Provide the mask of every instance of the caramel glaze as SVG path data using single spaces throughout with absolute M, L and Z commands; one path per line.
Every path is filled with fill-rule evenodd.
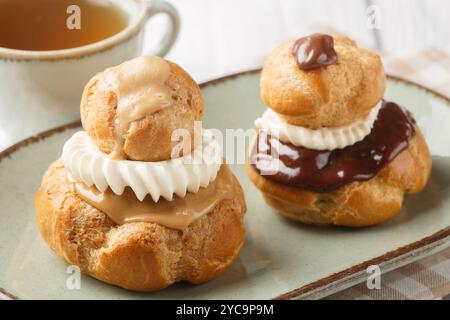
M 121 224 L 135 222 L 150 222 L 159 224 L 173 229 L 186 230 L 192 222 L 211 211 L 221 200 L 232 198 L 233 176 L 226 164 L 222 166 L 215 180 L 209 184 L 207 188 L 200 188 L 197 193 L 189 193 L 183 198 L 177 196 L 171 201 L 161 198 L 156 204 L 148 195 L 142 202 L 137 199 L 131 189 L 127 187 L 122 195 L 116 195 L 109 189 L 103 193 L 99 192 L 95 187 L 89 187 L 81 183 L 76 183 L 76 191 L 81 198 L 92 206 L 105 213 L 117 224 Z
M 129 130 L 132 123 L 172 105 L 171 89 L 164 84 L 170 76 L 171 70 L 169 63 L 160 57 L 154 56 L 142 56 L 125 62 L 118 66 L 106 69 L 101 76 L 101 84 L 104 90 L 112 89 L 115 93 L 118 99 L 116 113 L 116 117 L 114 122 L 116 137 L 114 148 L 109 156 L 113 159 L 127 159 L 126 155 L 123 150 L 124 138 Z
M 318 68 L 337 63 L 337 55 L 334 49 L 334 41 L 333 37 L 329 35 L 316 33 L 299 39 L 295 42 L 292 49 L 292 53 L 296 59 L 298 67 L 303 70 L 309 70 Z
M 371 179 L 385 166 L 409 146 L 409 142 L 415 134 L 415 121 L 410 113 L 392 102 L 383 102 L 377 118 L 370 134 L 361 141 L 347 147 L 330 151 L 318 151 L 295 146 L 288 143 L 284 143 L 262 131 L 258 135 L 250 156 L 251 163 L 256 170 L 267 179 L 309 191 L 322 193 L 334 191 L 344 185 L 356 181 L 363 181 Z

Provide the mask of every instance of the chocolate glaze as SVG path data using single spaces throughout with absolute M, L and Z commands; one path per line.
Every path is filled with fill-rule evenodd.
M 303 70 L 310 70 L 337 63 L 337 55 L 334 49 L 334 41 L 332 36 L 316 33 L 299 39 L 295 42 L 292 49 L 292 53 L 296 59 L 299 68 Z
M 383 102 L 377 118 L 370 134 L 361 141 L 345 148 L 331 151 L 318 151 L 295 146 L 288 143 L 284 143 L 273 137 L 261 131 L 251 153 L 251 162 L 254 168 L 265 178 L 294 187 L 300 188 L 310 191 L 323 193 L 333 191 L 348 183 L 368 180 L 375 176 L 379 171 L 409 146 L 409 142 L 415 133 L 415 121 L 410 113 L 392 102 Z

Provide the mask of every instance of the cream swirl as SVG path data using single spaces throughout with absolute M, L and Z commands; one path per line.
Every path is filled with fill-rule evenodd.
M 113 160 L 100 151 L 85 131 L 80 131 L 74 134 L 63 146 L 62 161 L 77 182 L 82 182 L 88 186 L 95 186 L 100 192 L 104 192 L 108 187 L 117 195 L 122 195 L 126 186 L 132 189 L 137 198 L 141 201 L 149 194 L 156 203 L 162 197 L 169 201 L 173 200 L 174 194 L 184 198 L 187 192 L 197 193 L 200 187 L 206 188 L 216 177 L 222 163 L 220 146 L 211 131 L 203 130 L 202 143 L 189 154 L 183 157 L 157 162 L 147 162 L 123 160 Z
M 255 126 L 259 129 L 278 138 L 283 142 L 315 150 L 331 150 L 344 148 L 362 140 L 370 133 L 382 104 L 381 101 L 370 111 L 366 118 L 355 122 L 349 125 L 340 127 L 312 129 L 293 125 L 286 123 L 277 113 L 270 109 L 265 112 L 261 118 L 256 119 Z

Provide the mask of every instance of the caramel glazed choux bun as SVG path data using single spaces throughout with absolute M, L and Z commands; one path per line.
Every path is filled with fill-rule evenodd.
M 195 121 L 203 119 L 204 103 L 199 87 L 185 71 L 176 64 L 157 57 L 140 57 L 99 73 L 86 85 L 81 104 L 81 114 L 84 131 L 76 132 L 64 145 L 62 156 L 47 169 L 35 198 L 36 216 L 41 234 L 52 250 L 68 263 L 79 266 L 82 272 L 108 283 L 136 291 L 152 291 L 167 287 L 175 282 L 184 281 L 199 284 L 217 277 L 236 259 L 243 245 L 245 231 L 243 221 L 246 205 L 241 187 L 229 168 L 222 160 L 219 144 L 210 131 L 197 126 Z M 181 129 L 185 134 L 174 140 L 172 136 L 175 129 Z
M 357 46 L 352 40 L 342 36 L 333 37 L 322 34 L 314 34 L 281 45 L 271 54 L 263 68 L 260 81 L 262 99 L 269 108 L 255 123 L 258 130 L 257 136 L 250 148 L 246 169 L 251 180 L 262 193 L 267 203 L 285 217 L 308 224 L 360 227 L 378 224 L 396 215 L 401 210 L 404 194 L 418 193 L 423 189 L 429 179 L 431 164 L 428 148 L 420 129 L 409 112 L 396 104 L 383 100 L 386 79 L 380 57 Z

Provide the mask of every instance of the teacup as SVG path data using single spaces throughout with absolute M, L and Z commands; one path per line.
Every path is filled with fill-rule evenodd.
M 113 36 L 92 44 L 69 49 L 48 51 L 29 51 L 4 48 L 0 47 L 0 150 L 21 139 L 47 129 L 72 121 L 79 119 L 79 104 L 84 85 L 94 75 L 105 68 L 119 64 L 142 54 L 143 42 L 146 23 L 150 18 L 159 13 L 166 14 L 170 19 L 170 23 L 161 41 L 160 46 L 151 52 L 145 54 L 165 55 L 172 46 L 178 34 L 179 28 L 179 18 L 175 9 L 168 3 L 162 0 L 156 0 L 148 2 L 144 0 L 109 0 L 129 16 L 127 27 Z

